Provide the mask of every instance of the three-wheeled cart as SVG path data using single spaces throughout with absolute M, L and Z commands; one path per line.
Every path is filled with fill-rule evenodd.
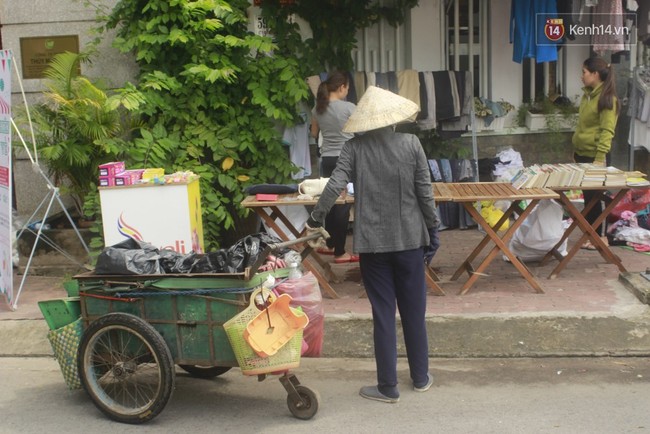
M 135 424 L 145 422 L 157 416 L 170 400 L 175 385 L 175 364 L 195 377 L 212 378 L 240 365 L 243 374 L 256 375 L 262 380 L 269 374 L 280 374 L 280 381 L 288 393 L 287 404 L 290 411 L 297 419 L 310 419 L 317 413 L 319 402 L 318 393 L 302 385 L 289 369 L 299 366 L 302 329 L 274 356 L 248 358 L 249 366 L 241 366 L 224 327 L 225 323 L 252 308 L 251 295 L 271 274 L 278 278 L 287 277 L 288 269 L 254 273 L 270 252 L 295 244 L 318 238 L 320 233 L 296 240 L 272 245 L 259 255 L 257 262 L 243 273 L 229 274 L 99 275 L 87 273 L 74 276 L 79 284 L 83 329 L 77 354 L 77 367 L 81 384 L 99 410 L 116 421 Z M 302 254 L 303 259 L 310 251 L 307 245 Z

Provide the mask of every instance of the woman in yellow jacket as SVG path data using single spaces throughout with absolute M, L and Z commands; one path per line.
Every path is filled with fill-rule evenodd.
M 579 163 L 591 163 L 601 166 L 608 166 L 610 161 L 610 151 L 620 107 L 616 93 L 614 72 L 610 64 L 600 57 L 591 57 L 584 61 L 582 68 L 582 81 L 585 87 L 579 110 L 578 124 L 572 139 L 575 161 Z M 593 223 L 602 212 L 602 205 L 599 201 L 586 216 L 588 222 Z M 586 204 L 599 192 L 584 191 L 584 203 Z M 592 250 L 596 250 L 595 246 L 588 241 L 581 248 Z M 602 226 L 598 226 L 596 232 L 602 235 Z

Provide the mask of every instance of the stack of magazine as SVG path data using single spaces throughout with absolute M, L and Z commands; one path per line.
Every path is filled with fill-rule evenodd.
M 534 165 L 520 170 L 513 178 L 511 182 L 515 188 L 545 188 L 575 186 L 580 186 L 586 170 L 578 164 L 574 163 L 567 163 L 565 164 L 552 164 Z
M 561 164 L 537 164 L 522 169 L 510 180 L 516 189 L 529 188 L 557 188 L 604 187 L 644 186 L 650 184 L 645 178 L 646 175 L 640 172 L 625 172 L 614 167 L 606 167 L 598 166 L 588 163 L 565 163 Z

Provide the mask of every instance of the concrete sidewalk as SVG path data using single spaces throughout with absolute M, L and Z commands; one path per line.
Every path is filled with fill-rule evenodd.
M 620 273 L 615 266 L 605 263 L 598 252 L 582 250 L 556 279 L 546 279 L 558 262 L 553 261 L 542 267 L 529 263 L 530 270 L 538 279 L 545 292 L 538 295 L 510 264 L 497 257 L 468 293 L 461 296 L 457 294 L 467 275 L 451 283 L 448 278 L 484 235 L 475 230 L 441 232 L 442 247 L 433 264 L 439 273 L 445 296 L 429 296 L 427 302 L 430 354 L 435 357 L 505 357 L 615 355 L 650 355 L 650 309 L 641 299 L 650 292 L 650 282 L 639 276 L 650 264 L 650 256 L 619 247 L 612 247 L 627 269 L 627 273 Z M 372 327 L 370 306 L 362 288 L 358 264 L 332 264 L 333 270 L 342 282 L 332 285 L 340 298 L 324 300 L 326 319 L 323 357 L 372 357 Z M 51 355 L 52 351 L 46 338 L 47 328 L 37 304 L 38 300 L 65 297 L 66 293 L 61 285 L 62 277 L 28 275 L 16 311 L 10 311 L 4 303 L 0 307 L 0 356 L 28 356 Z M 21 276 L 15 276 L 15 289 L 19 287 Z

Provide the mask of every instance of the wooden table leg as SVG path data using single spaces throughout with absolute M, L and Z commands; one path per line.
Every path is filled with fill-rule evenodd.
M 321 259 L 315 251 L 309 253 L 309 259 L 305 259 L 302 264 L 307 270 L 312 272 L 325 292 L 330 298 L 335 299 L 340 298 L 329 282 L 336 280 L 336 277 L 327 263 Z M 254 209 L 265 223 L 275 231 L 278 236 L 284 241 L 289 241 L 289 238 L 283 230 L 278 225 L 275 220 L 280 219 L 285 225 L 297 238 L 300 234 L 286 217 L 275 207 L 268 207 L 272 210 L 268 214 L 264 208 L 259 207 Z M 319 269 L 310 262 L 310 259 L 314 259 L 323 269 L 325 275 L 322 274 Z
M 430 292 L 438 296 L 442 296 L 446 295 L 444 291 L 437 283 L 439 279 L 435 271 L 431 269 L 431 267 L 425 264 L 425 279 L 426 283 L 429 288 Z
M 528 268 L 522 263 L 518 259 L 510 250 L 506 244 L 514 234 L 517 229 L 538 203 L 538 199 L 532 201 L 513 223 L 501 238 L 477 211 L 469 201 L 464 203 L 465 208 L 475 220 L 486 232 L 489 239 L 493 241 L 495 245 L 486 257 L 472 274 L 462 287 L 459 293 L 464 294 L 468 291 L 478 278 L 501 250 L 525 279 L 533 288 L 538 293 L 544 292 L 539 284 Z M 514 202 L 495 226 L 497 229 L 511 215 L 518 206 L 518 203 Z
M 621 199 L 625 196 L 627 189 L 621 189 L 615 196 L 595 221 L 593 225 L 589 224 L 585 218 L 586 212 L 594 206 L 597 201 L 601 200 L 600 197 L 595 197 L 588 205 L 586 211 L 580 212 L 566 196 L 560 194 L 560 198 L 565 208 L 573 219 L 575 224 L 581 229 L 582 234 L 578 242 L 573 245 L 567 254 L 554 269 L 548 277 L 550 279 L 555 278 L 566 266 L 580 249 L 583 244 L 588 240 L 592 242 L 606 262 L 614 264 L 618 267 L 621 272 L 625 272 L 626 270 L 618 256 L 613 253 L 596 232 L 595 229 L 604 221 L 606 217 Z

